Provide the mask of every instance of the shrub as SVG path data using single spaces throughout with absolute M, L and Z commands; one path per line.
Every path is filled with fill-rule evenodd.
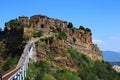
M 80 25 L 79 29 L 84 30 L 85 30 L 85 27 L 81 26 Z
M 10 28 L 13 30 L 20 30 L 24 28 L 21 26 L 21 24 L 17 18 L 15 19 L 13 19 L 8 22 L 5 23 L 5 27 L 7 24 L 10 24 Z
M 41 62 L 37 62 L 35 65 L 36 67 L 40 67 L 41 68 L 40 71 L 44 73 L 49 73 L 50 71 L 51 66 L 48 62 L 44 61 L 39 61 Z
M 52 75 L 45 73 L 42 79 L 43 80 L 56 80 Z
M 2 70 L 5 71 L 9 69 L 10 69 L 11 62 L 9 61 L 8 61 L 2 66 Z
M 48 40 L 50 45 L 54 42 L 53 41 L 54 37 L 46 37 L 39 40 L 47 42 L 45 43 L 48 44 Z
M 90 32 L 91 34 L 91 29 L 87 28 L 85 30 L 86 32 Z
M 57 30 L 53 28 L 51 32 L 57 33 L 58 31 Z
M 65 70 L 61 70 L 57 72 L 56 77 L 57 80 L 81 80 L 79 76 L 78 78 L 78 76 L 74 74 L 70 71 L 63 69 Z
M 76 38 L 73 37 L 73 42 L 75 43 L 76 42 Z
M 38 32 L 34 32 L 33 35 L 35 37 L 41 37 L 43 35 L 43 31 L 36 31 Z
M 48 37 L 49 43 L 50 44 L 54 43 L 53 42 L 54 37 L 53 39 L 53 37 Z
M 69 28 L 73 28 L 73 25 L 70 21 L 67 26 Z
M 67 38 L 67 36 L 65 32 L 63 31 L 59 33 L 57 37 L 58 39 L 62 39 L 66 40 Z

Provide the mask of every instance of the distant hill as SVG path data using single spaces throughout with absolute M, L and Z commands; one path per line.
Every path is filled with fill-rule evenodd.
M 120 67 L 120 61 L 118 62 L 110 62 L 111 65 L 119 65 Z
M 120 52 L 108 51 L 102 51 L 102 55 L 105 62 L 120 62 Z

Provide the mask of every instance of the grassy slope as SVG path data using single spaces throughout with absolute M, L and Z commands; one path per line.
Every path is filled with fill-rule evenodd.
M 120 78 L 120 74 L 116 73 L 111 67 L 111 65 L 97 61 L 93 61 L 89 58 L 82 54 L 81 54 L 75 50 L 71 49 L 68 49 L 68 53 L 70 54 L 73 61 L 74 63 L 75 61 L 75 66 L 79 67 L 79 68 L 78 72 L 73 72 L 69 70 L 62 68 L 61 68 L 53 63 L 51 59 L 49 59 L 46 61 L 42 61 L 35 63 L 30 63 L 29 66 L 27 73 L 27 77 L 26 80 L 32 80 L 30 79 L 39 80 L 119 80 Z

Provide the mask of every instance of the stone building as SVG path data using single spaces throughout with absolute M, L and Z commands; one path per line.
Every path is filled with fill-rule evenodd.
M 56 31 L 60 32 L 64 30 L 67 34 L 68 33 L 67 37 L 68 36 L 73 36 L 74 38 L 76 37 L 79 39 L 76 41 L 85 43 L 89 44 L 90 43 L 91 45 L 92 41 L 91 33 L 87 32 L 89 33 L 87 33 L 83 30 L 78 29 L 74 31 L 76 32 L 73 33 L 70 28 L 70 31 L 68 27 L 67 29 L 67 22 L 62 20 L 51 18 L 48 17 L 44 15 L 33 15 L 35 16 L 31 16 L 30 19 L 26 16 L 19 16 L 19 19 L 18 19 L 20 23 L 23 23 L 21 24 L 25 25 L 24 28 L 24 34 L 29 33 L 31 35 L 33 34 L 31 33 L 35 31 L 39 31 L 41 30 L 45 32 L 45 34 L 51 34 L 49 33 L 53 30 L 58 30 Z M 10 23 L 8 22 L 6 26 L 7 30 L 8 30 L 12 29 L 10 27 Z M 25 26 L 29 26 L 29 28 L 26 28 Z
M 29 24 L 29 20 L 27 16 L 19 16 L 19 20 L 21 24 L 22 23 L 24 25 L 28 25 Z
M 48 30 L 49 32 L 49 30 L 54 28 L 55 29 L 59 28 L 62 29 L 67 27 L 67 22 L 61 20 L 50 18 L 46 16 L 42 15 L 33 15 L 35 16 L 31 16 L 30 19 L 30 23 L 32 28 L 36 30 Z
M 42 15 L 33 15 L 35 16 L 31 16 L 30 19 L 30 23 L 32 28 L 35 29 L 39 30 L 45 28 L 47 28 L 46 23 L 47 17 Z

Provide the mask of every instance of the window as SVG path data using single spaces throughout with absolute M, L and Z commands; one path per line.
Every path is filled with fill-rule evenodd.
M 44 24 L 41 24 L 41 28 L 44 28 Z

